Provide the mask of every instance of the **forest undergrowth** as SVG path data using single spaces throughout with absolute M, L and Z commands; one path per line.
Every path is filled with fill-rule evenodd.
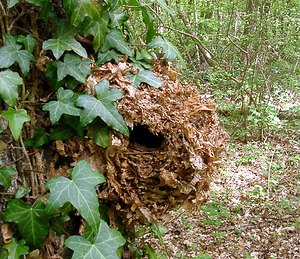
M 210 194 L 207 203 L 191 212 L 180 207 L 164 217 L 158 225 L 157 229 L 152 226 L 148 232 L 142 231 L 143 235 L 139 239 L 140 246 L 148 249 L 149 258 L 256 258 L 300 258 L 300 189 L 299 185 L 300 181 L 299 167 L 300 161 L 300 138 L 299 123 L 296 119 L 284 122 L 278 131 L 266 134 L 263 141 L 248 140 L 247 144 L 238 139 L 231 139 L 228 149 L 221 168 L 213 177 Z M 225 122 L 224 126 L 229 125 L 230 118 L 223 118 Z M 236 132 L 230 132 L 232 136 L 236 136 Z

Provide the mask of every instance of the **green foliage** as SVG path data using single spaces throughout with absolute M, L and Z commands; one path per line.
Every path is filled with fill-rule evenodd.
M 9 166 L 1 166 L 1 163 L 0 166 L 0 186 L 1 184 L 4 188 L 8 188 L 10 186 L 12 177 L 16 174 L 16 170 L 13 167 Z
M 162 81 L 150 71 L 144 70 L 142 70 L 135 74 L 128 74 L 127 77 L 131 80 L 134 87 L 138 87 L 141 83 L 147 83 L 147 84 L 156 88 L 158 88 L 162 86 Z
M 121 31 L 116 29 L 113 29 L 107 34 L 106 39 L 101 49 L 102 52 L 105 52 L 111 49 L 113 49 L 117 50 L 121 53 L 129 56 L 130 58 L 133 54 L 133 51 L 125 41 L 124 39 Z
M 22 109 L 16 110 L 13 108 L 9 107 L 7 111 L 2 114 L 3 118 L 8 121 L 11 132 L 15 140 L 17 140 L 21 134 L 21 131 L 24 123 L 30 121 L 30 116 L 28 115 L 26 110 Z
M 106 222 L 102 220 L 100 220 L 99 228 L 95 236 L 92 240 L 88 240 L 81 236 L 73 236 L 68 238 L 65 242 L 67 247 L 74 251 L 73 257 L 71 258 L 77 259 L 84 258 L 89 259 L 100 258 L 98 259 L 115 258 L 120 258 L 118 252 L 118 248 L 125 244 L 125 240 L 118 231 L 114 230 L 115 229 L 110 229 Z
M 84 108 L 80 116 L 80 122 L 82 126 L 85 126 L 92 122 L 95 118 L 99 117 L 109 126 L 123 134 L 127 136 L 129 135 L 129 131 L 125 122 L 118 110 L 113 102 L 121 98 L 122 94 L 119 89 L 109 89 L 109 83 L 107 80 L 103 80 L 95 86 L 96 93 L 96 97 L 89 95 L 84 95 L 80 96 L 77 100 L 77 105 Z
M 39 200 L 36 201 L 32 207 L 31 207 L 26 203 L 18 199 L 13 199 L 8 202 L 6 211 L 4 213 L 4 219 L 9 222 L 13 222 L 17 224 L 18 229 L 23 237 L 27 244 L 33 247 L 39 248 L 43 245 L 44 239 L 47 234 L 50 227 L 48 220 L 48 216 L 45 212 L 45 204 Z
M 5 134 L 5 141 L 11 136 L 14 140 L 11 144 L 22 148 L 22 152 L 18 152 L 16 159 L 21 165 L 25 159 L 30 168 L 30 173 L 24 172 L 22 165 L 17 172 L 10 166 L 0 166 L 0 187 L 7 189 L 11 186 L 11 179 L 18 172 L 18 179 L 23 181 L 22 185 L 16 187 L 17 191 L 15 198 L 8 201 L 3 220 L 17 224 L 16 235 L 26 241 L 21 241 L 13 238 L 10 244 L 5 245 L 0 256 L 11 258 L 20 258 L 29 252 L 24 242 L 32 249 L 43 247 L 46 235 L 50 229 L 58 235 L 65 234 L 65 224 L 70 220 L 69 213 L 75 209 L 86 221 L 86 231 L 82 237 L 74 236 L 67 240 L 66 245 L 74 251 L 74 258 L 81 258 L 87 253 L 86 258 L 120 258 L 121 252 L 120 247 L 126 242 L 120 233 L 109 228 L 100 215 L 96 186 L 105 182 L 104 176 L 93 171 L 86 161 L 80 161 L 70 173 L 70 179 L 61 176 L 49 180 L 45 186 L 50 190 L 46 205 L 36 196 L 41 195 L 41 200 L 46 200 L 45 195 L 38 192 L 43 189 L 36 186 L 36 170 L 33 165 L 37 164 L 36 149 L 31 153 L 28 148 L 43 148 L 57 140 L 68 140 L 72 137 L 89 138 L 102 148 L 107 148 L 111 142 L 111 131 L 115 130 L 128 137 L 129 130 L 115 103 L 122 98 L 122 93 L 119 89 L 111 88 L 109 80 L 103 80 L 95 86 L 95 95 L 86 93 L 86 78 L 92 74 L 92 68 L 110 61 L 116 63 L 123 57 L 141 70 L 138 74 L 128 75 L 134 87 L 138 87 L 142 83 L 159 88 L 163 82 L 151 71 L 152 53 L 156 48 L 162 48 L 167 58 L 174 59 L 181 55 L 168 40 L 147 46 L 144 42 L 149 43 L 159 35 L 153 9 L 156 4 L 170 14 L 174 13 L 163 0 L 154 1 L 148 4 L 137 0 L 132 0 L 128 3 L 134 7 L 133 12 L 140 16 L 145 27 L 143 34 L 138 36 L 131 32 L 131 20 L 135 20 L 124 1 L 62 0 L 60 5 L 54 1 L 38 0 L 8 0 L 1 9 L 0 21 L 1 27 L 0 38 L 0 96 L 1 116 L 4 120 L 0 127 L 0 134 Z M 6 120 L 9 126 L 7 131 Z M 69 162 L 68 158 L 62 159 Z
M 48 183 L 44 186 L 50 190 L 50 194 L 48 202 L 47 209 L 48 213 L 52 213 L 59 208 L 61 208 L 65 203 L 70 202 L 80 213 L 85 220 L 95 229 L 97 229 L 100 219 L 98 199 L 95 189 L 97 185 L 105 182 L 105 179 L 103 175 L 92 171 L 89 165 L 86 161 L 80 161 L 70 173 L 72 180 L 62 177 L 54 178 L 47 182 Z
M 82 60 L 79 56 L 75 55 L 67 54 L 64 57 L 64 62 L 58 61 L 56 61 L 52 64 L 57 67 L 57 75 L 58 81 L 60 81 L 64 79 L 67 75 L 69 75 L 73 77 L 78 81 L 84 83 L 86 82 L 86 78 L 90 73 L 91 75 L 91 71 L 89 67 L 90 63 L 88 60 Z
M 24 240 L 17 241 L 15 238 L 12 238 L 11 241 L 3 246 L 4 250 L 0 255 L 0 258 L 12 259 L 16 259 L 23 258 L 22 256 L 27 255 L 29 252 L 28 248 Z M 3 258 L 2 256 L 3 254 Z
M 47 103 L 43 106 L 43 110 L 51 112 L 50 113 L 50 119 L 52 123 L 53 124 L 57 123 L 63 114 L 66 114 L 74 116 L 79 116 L 81 112 L 81 110 L 74 105 L 74 101 L 72 98 L 74 94 L 75 93 L 71 90 L 64 90 L 63 88 L 59 88 L 57 94 L 57 101 L 51 101 Z
M 163 37 L 158 36 L 149 43 L 148 44 L 149 47 L 153 48 L 157 48 L 162 49 L 163 52 L 165 56 L 168 60 L 174 60 L 177 58 L 181 61 L 183 61 L 183 59 L 180 53 L 176 47 L 170 42 L 168 40 L 161 38 Z
M 4 46 L 0 48 L 0 68 L 8 68 L 15 63 L 18 63 L 19 66 L 24 75 L 27 75 L 29 71 L 31 63 L 34 59 L 33 55 L 26 49 L 22 49 L 22 45 L 16 43 L 16 38 L 10 35 L 5 35 L 4 40 L 5 38 L 5 44 Z
M 62 56 L 65 51 L 73 51 L 77 54 L 82 57 L 87 58 L 87 53 L 86 51 L 79 42 L 74 39 L 74 32 L 70 29 L 68 27 L 61 29 L 61 31 L 57 38 L 47 40 L 43 42 L 43 49 L 46 50 L 50 50 L 52 51 L 55 58 L 58 59 Z
M 23 84 L 23 81 L 19 74 L 8 69 L 9 70 L 0 71 L 0 96 L 7 104 L 12 106 L 12 105 L 16 104 L 18 96 L 18 86 Z

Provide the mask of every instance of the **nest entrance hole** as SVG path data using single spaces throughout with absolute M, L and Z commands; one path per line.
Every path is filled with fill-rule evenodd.
M 152 133 L 146 125 L 138 124 L 136 126 L 135 124 L 133 128 L 130 132 L 130 143 L 134 144 L 135 143 L 140 145 L 146 148 L 161 148 L 164 141 L 164 136 L 160 133 Z

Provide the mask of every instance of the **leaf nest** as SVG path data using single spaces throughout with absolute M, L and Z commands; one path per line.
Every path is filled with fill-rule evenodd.
M 214 101 L 201 95 L 195 86 L 180 84 L 174 77 L 174 72 L 157 64 L 156 73 L 163 82 L 162 88 L 155 88 L 142 83 L 139 88 L 134 88 L 124 79 L 114 80 L 115 86 L 123 90 L 124 96 L 118 104 L 119 109 L 131 131 L 129 138 L 116 133 L 112 135 L 112 144 L 105 152 L 107 167 L 107 186 L 100 194 L 100 198 L 113 203 L 117 212 L 123 214 L 129 224 L 146 219 L 151 221 L 156 219 L 167 210 L 183 203 L 197 205 L 206 199 L 209 189 L 212 173 L 220 162 L 220 156 L 226 145 L 228 135 L 219 125 Z M 99 81 L 96 75 L 93 80 Z

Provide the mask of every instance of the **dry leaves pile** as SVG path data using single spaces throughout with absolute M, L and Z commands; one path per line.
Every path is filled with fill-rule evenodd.
M 130 139 L 113 131 L 111 138 L 111 145 L 105 150 L 98 148 L 90 141 L 71 140 L 67 143 L 56 143 L 59 154 L 65 156 L 71 156 L 75 161 L 86 159 L 93 168 L 106 174 L 107 182 L 105 189 L 100 192 L 99 196 L 102 201 L 109 202 L 114 209 L 112 214 L 121 214 L 128 224 L 133 224 L 138 221 L 149 220 L 154 220 L 167 210 L 182 203 L 193 204 L 198 204 L 206 199 L 212 172 L 218 164 L 220 155 L 225 147 L 228 136 L 219 125 L 214 102 L 200 95 L 197 89 L 193 86 L 180 84 L 176 79 L 176 73 L 166 65 L 156 63 L 155 68 L 156 75 L 164 82 L 161 88 L 155 88 L 142 83 L 138 88 L 134 88 L 131 81 L 125 75 L 129 73 L 135 74 L 139 71 L 135 69 L 125 59 L 116 64 L 108 62 L 100 67 L 93 67 L 93 75 L 88 78 L 88 83 L 84 91 L 93 93 L 95 84 L 104 79 L 109 79 L 111 87 L 120 88 L 124 94 L 118 105 L 119 109 L 131 131 Z M 114 225 L 113 215 L 110 223 Z

